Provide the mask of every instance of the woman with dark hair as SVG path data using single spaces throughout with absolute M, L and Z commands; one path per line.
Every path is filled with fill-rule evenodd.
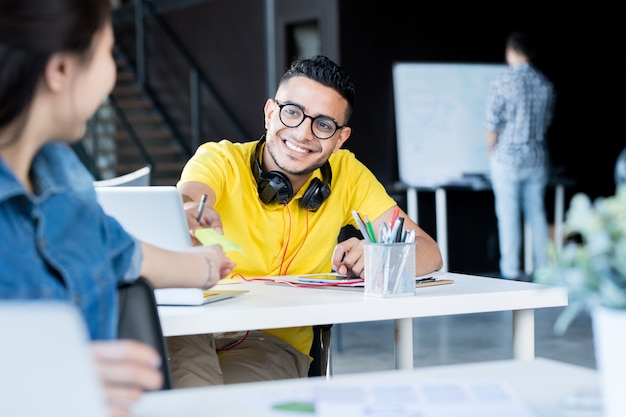
M 110 18 L 110 0 L 0 0 L 0 237 L 0 299 L 56 299 L 71 302 L 82 312 L 94 343 L 92 348 L 102 376 L 113 415 L 127 415 L 130 404 L 138 399 L 142 390 L 160 387 L 159 355 L 148 346 L 128 341 L 116 341 L 117 289 L 119 283 L 144 276 L 156 287 L 211 287 L 235 266 L 224 254 L 220 246 L 198 247 L 188 252 L 171 252 L 140 242 L 127 233 L 112 217 L 106 215 L 98 204 L 93 186 L 93 179 L 69 146 L 83 135 L 86 123 L 110 92 L 115 82 L 115 64 L 111 54 L 114 41 Z

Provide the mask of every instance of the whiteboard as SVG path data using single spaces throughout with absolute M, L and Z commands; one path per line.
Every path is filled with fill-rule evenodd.
M 506 69 L 506 64 L 426 63 L 406 63 L 393 64 L 393 81 L 399 176 L 402 182 L 410 186 L 430 186 L 460 181 L 468 174 L 489 175 L 488 151 L 485 136 L 486 101 L 491 82 Z

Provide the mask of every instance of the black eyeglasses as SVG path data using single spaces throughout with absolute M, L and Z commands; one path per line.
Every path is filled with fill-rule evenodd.
M 282 104 L 275 100 L 274 100 L 279 108 L 279 117 L 281 122 L 287 127 L 294 128 L 300 126 L 306 118 L 311 119 L 311 131 L 317 138 L 323 140 L 328 139 L 334 135 L 338 129 L 345 127 L 345 125 L 341 126 L 336 123 L 333 119 L 327 116 L 321 116 L 313 117 L 305 114 L 303 109 L 299 105 L 290 103 Z

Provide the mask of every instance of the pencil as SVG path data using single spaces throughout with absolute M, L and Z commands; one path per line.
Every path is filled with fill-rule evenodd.
M 356 210 L 352 210 L 352 214 L 363 237 L 367 242 L 371 242 L 371 239 L 367 228 L 364 222 L 361 218 L 359 214 Z

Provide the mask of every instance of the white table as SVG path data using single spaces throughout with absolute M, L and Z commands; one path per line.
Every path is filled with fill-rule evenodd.
M 567 292 L 564 288 L 455 273 L 435 273 L 437 277 L 453 279 L 453 284 L 419 288 L 415 296 L 391 298 L 379 298 L 365 297 L 362 292 L 326 289 L 295 288 L 286 286 L 268 285 L 262 282 L 246 282 L 217 286 L 233 289 L 248 289 L 250 292 L 234 298 L 203 306 L 185 307 L 158 307 L 164 335 L 173 336 L 259 329 L 389 320 L 394 320 L 395 331 L 396 369 L 413 369 L 413 335 L 412 318 L 504 311 L 512 311 L 513 357 L 519 359 L 533 359 L 535 350 L 534 309 L 565 306 L 568 301 Z
M 450 384 L 471 386 L 478 381 L 495 381 L 507 390 L 514 401 L 506 401 L 503 412 L 493 415 L 493 406 L 481 400 L 464 408 L 463 412 L 444 415 L 461 415 L 465 417 L 528 415 L 519 413 L 525 410 L 535 417 L 602 417 L 598 375 L 595 370 L 539 358 L 534 360 L 512 360 L 420 368 L 408 371 L 388 371 L 335 376 L 329 380 L 319 378 L 262 382 L 155 392 L 146 394 L 132 412 L 133 417 L 180 417 L 227 416 L 231 417 L 248 416 L 277 416 L 288 417 L 321 415 L 321 400 L 326 399 L 328 391 L 344 393 L 345 388 L 367 389 L 372 387 L 385 388 L 401 386 L 431 385 L 443 382 Z M 317 414 L 274 410 L 273 406 L 291 401 L 308 402 L 315 405 Z M 354 415 L 345 412 L 345 404 L 339 402 L 333 404 L 336 416 Z M 361 396 L 356 401 L 371 401 L 371 397 Z M 486 406 L 492 413 L 488 414 L 479 406 Z M 445 414 L 433 413 L 427 415 L 435 417 Z M 392 399 L 392 405 L 403 400 Z M 388 413 L 384 415 L 404 415 Z

